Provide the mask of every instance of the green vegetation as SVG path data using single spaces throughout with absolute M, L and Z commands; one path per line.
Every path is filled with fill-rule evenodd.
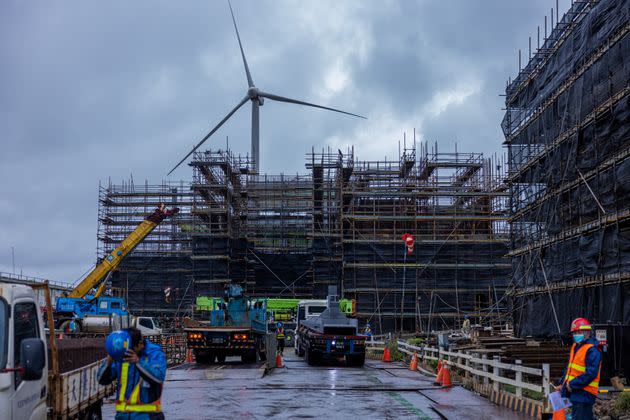
M 626 393 L 624 392 L 619 395 L 614 403 L 613 407 L 613 411 L 616 416 L 620 416 L 630 414 L 630 393 Z
M 420 346 L 424 344 L 425 340 L 425 339 L 417 337 L 416 338 L 412 338 L 407 341 L 408 344 L 415 346 Z
M 527 389 L 523 389 L 522 395 L 527 398 L 538 401 L 542 401 L 544 397 L 543 393 L 541 392 L 532 391 Z M 516 387 L 512 385 L 504 384 L 502 384 L 501 387 L 502 390 L 510 393 L 515 394 L 516 392 Z

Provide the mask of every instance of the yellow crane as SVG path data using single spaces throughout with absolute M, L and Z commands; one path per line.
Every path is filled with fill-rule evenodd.
M 87 275 L 68 295 L 69 298 L 83 298 L 88 294 L 90 290 L 98 286 L 98 290 L 92 298 L 97 299 L 103 291 L 107 283 L 107 276 L 115 270 L 127 254 L 131 252 L 140 243 L 166 218 L 172 216 L 180 211 L 177 207 L 167 211 L 165 204 L 161 203 L 155 211 L 150 215 L 132 232 Z

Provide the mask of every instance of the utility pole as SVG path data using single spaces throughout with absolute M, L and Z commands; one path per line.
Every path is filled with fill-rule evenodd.
M 15 274 L 16 274 L 15 269 L 15 261 L 14 252 L 14 248 L 13 246 L 11 247 L 12 253 L 12 273 Z

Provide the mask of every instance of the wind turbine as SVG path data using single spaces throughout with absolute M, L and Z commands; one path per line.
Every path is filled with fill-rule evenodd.
M 366 117 L 336 109 L 315 104 L 269 93 L 262 91 L 255 86 L 247 63 L 230 1 L 228 0 L 230 10 L 244 66 L 247 79 L 248 87 L 247 93 L 243 99 L 204 137 L 199 142 L 168 174 L 169 175 L 178 167 L 230 118 L 235 112 L 249 100 L 252 104 L 251 146 L 251 156 L 253 160 L 253 172 L 258 173 L 260 167 L 259 150 L 259 107 L 263 105 L 265 98 L 275 101 L 290 103 L 324 109 L 365 119 Z

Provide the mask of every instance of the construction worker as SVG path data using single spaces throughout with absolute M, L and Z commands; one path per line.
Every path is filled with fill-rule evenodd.
M 571 405 L 571 419 L 576 420 L 588 420 L 593 419 L 593 406 L 598 395 L 601 364 L 602 359 L 597 340 L 592 337 L 592 326 L 586 318 L 577 318 L 571 324 L 571 332 L 574 342 L 571 348 L 568 366 L 559 385 L 554 389 L 561 392 L 563 397 L 569 398 Z
M 282 321 L 277 323 L 276 335 L 278 350 L 281 355 L 283 355 L 283 352 L 285 344 L 285 332 Z
M 147 339 L 143 339 L 140 331 L 134 327 L 123 330 L 130 334 L 131 348 L 125 352 L 124 357 L 119 360 L 115 360 L 109 355 L 98 370 L 98 380 L 101 385 L 107 385 L 118 379 L 116 399 L 116 420 L 153 420 L 164 419 L 160 400 L 167 367 L 165 355 L 160 346 L 152 343 Z
M 371 324 L 367 323 L 364 328 L 364 335 L 371 339 L 372 336 Z
M 470 333 L 471 327 L 471 323 L 470 319 L 468 315 L 465 315 L 463 324 L 462 325 L 462 331 L 465 336 L 468 337 Z

